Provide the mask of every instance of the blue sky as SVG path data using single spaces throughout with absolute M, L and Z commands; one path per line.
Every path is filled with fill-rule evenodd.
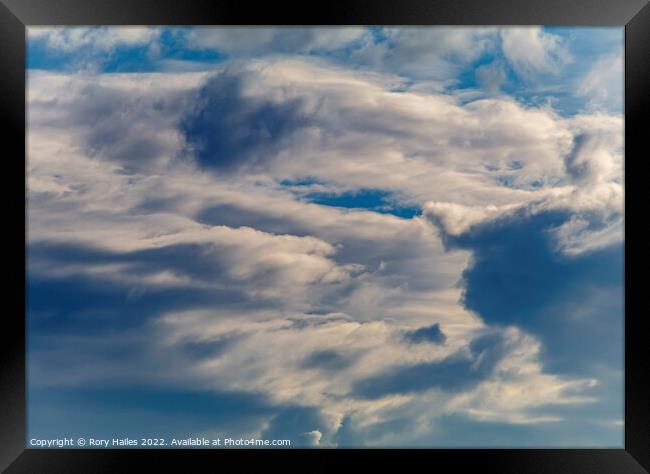
M 28 34 L 28 437 L 214 437 L 290 439 L 293 446 L 550 447 L 621 447 L 623 443 L 623 28 L 458 27 L 178 28 L 30 28 Z

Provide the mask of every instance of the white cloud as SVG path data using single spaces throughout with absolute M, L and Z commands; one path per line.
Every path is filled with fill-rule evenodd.
M 505 57 L 514 70 L 524 79 L 533 80 L 537 79 L 543 74 L 558 73 L 561 67 L 570 60 L 570 56 L 560 37 L 544 31 L 541 27 L 509 27 L 500 29 L 502 50 Z
M 368 34 L 367 29 L 360 27 L 312 27 L 308 28 L 287 26 L 278 28 L 246 27 L 228 27 L 220 28 L 198 27 L 185 31 L 177 31 L 183 37 L 186 47 L 193 49 L 212 49 L 231 54 L 251 54 L 258 55 L 268 53 L 303 53 L 324 50 L 336 50 L 360 40 L 363 36 Z
M 616 216 L 609 222 L 594 228 L 587 219 L 575 214 L 572 218 L 561 225 L 554 230 L 554 234 L 560 250 L 569 255 L 577 255 L 596 250 L 618 243 L 622 242 L 624 238 L 624 224 L 622 216 Z
M 464 233 L 475 225 L 484 223 L 492 219 L 503 217 L 522 207 L 516 204 L 498 207 L 493 205 L 483 206 L 465 206 L 461 204 L 436 202 L 428 202 L 423 208 L 425 215 L 433 220 L 443 228 L 448 233 L 456 236 Z
M 30 40 L 44 41 L 49 48 L 67 52 L 71 52 L 82 48 L 89 47 L 96 51 L 109 51 L 119 46 L 138 46 L 149 45 L 157 41 L 160 35 L 160 29 L 153 27 L 130 26 L 126 27 L 71 27 L 67 28 L 55 27 L 43 27 L 31 26 L 26 29 Z
M 322 433 L 321 432 L 317 430 L 312 431 L 302 434 L 310 440 L 310 445 L 314 446 L 318 446 L 320 445 L 320 441 L 322 437 Z
M 502 60 L 494 60 L 493 62 L 479 66 L 475 69 L 475 76 L 477 80 L 488 95 L 493 95 L 499 93 L 502 85 L 507 82 L 507 74 Z
M 581 80 L 577 90 L 577 95 L 587 98 L 587 105 L 588 109 L 598 111 L 608 111 L 619 114 L 622 113 L 623 101 L 623 88 L 624 75 L 622 74 L 623 68 L 623 57 L 621 53 L 617 53 L 600 59 L 594 64 L 582 80 Z
M 397 71 L 401 74 L 423 80 L 439 81 L 442 86 L 452 84 L 457 73 L 485 52 L 493 50 L 496 46 L 496 28 L 434 27 L 407 27 L 393 28 L 387 27 L 380 30 L 383 40 L 378 42 L 370 35 L 366 35 L 364 43 L 351 53 L 351 61 L 376 70 L 390 72 Z

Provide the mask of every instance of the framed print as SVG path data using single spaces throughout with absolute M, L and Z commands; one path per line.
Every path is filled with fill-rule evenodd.
M 8 243 L 8 299 L 2 348 L 2 467 L 8 472 L 118 472 L 145 469 L 197 470 L 200 463 L 227 468 L 250 460 L 310 468 L 372 459 L 396 467 L 415 456 L 434 466 L 500 472 L 646 472 L 650 468 L 646 340 L 640 301 L 644 250 L 631 230 L 643 213 L 641 184 L 650 69 L 650 8 L 645 1 L 549 3 L 456 1 L 356 2 L 299 7 L 277 4 L 256 8 L 241 2 L 4 1 L 0 8 L 3 120 L 11 172 L 5 186 L 11 219 Z

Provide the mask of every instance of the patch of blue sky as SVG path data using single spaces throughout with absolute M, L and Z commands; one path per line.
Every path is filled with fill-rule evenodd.
M 42 388 L 31 386 L 28 392 L 28 433 L 30 438 L 55 438 L 61 436 L 61 430 L 64 426 L 67 437 L 88 437 L 108 439 L 129 437 L 181 438 L 195 436 L 199 433 L 211 431 L 215 425 L 227 425 L 229 436 L 243 435 L 260 416 L 269 416 L 274 411 L 261 397 L 244 393 L 221 393 L 184 390 L 167 387 L 130 387 Z
M 569 42 L 571 51 L 582 60 L 592 60 L 608 52 L 622 52 L 624 37 L 624 27 L 588 27 L 548 26 L 544 26 L 543 31 L 559 36 Z
M 98 60 L 102 62 L 101 67 L 102 71 L 106 73 L 150 72 L 154 72 L 157 68 L 148 46 L 142 46 L 138 47 L 118 47 L 107 56 L 98 58 Z
M 450 85 L 450 89 L 464 89 L 481 88 L 482 85 L 477 76 L 476 71 L 478 68 L 492 64 L 497 59 L 503 59 L 502 55 L 498 55 L 494 53 L 486 53 L 470 64 L 459 73 L 455 81 Z
M 311 177 L 302 177 L 304 178 L 289 179 L 285 179 L 279 182 L 283 186 L 292 187 L 307 187 L 315 185 L 321 185 L 325 183 L 315 178 Z
M 179 60 L 215 63 L 222 62 L 228 59 L 229 55 L 222 51 L 208 48 L 200 49 L 186 48 L 186 38 L 187 34 L 190 30 L 189 28 L 175 29 L 165 28 L 161 30 L 160 40 L 160 58 L 170 60 Z
M 48 48 L 44 41 L 39 39 L 40 40 L 29 39 L 27 42 L 27 52 L 26 57 L 27 69 L 60 70 L 65 70 L 72 58 L 70 54 Z
M 364 210 L 368 210 L 385 214 L 391 214 L 403 218 L 409 219 L 421 214 L 421 208 L 414 206 L 402 205 L 396 200 L 394 194 L 388 191 L 372 189 L 362 189 L 357 191 L 341 193 L 310 193 L 305 196 L 305 199 L 317 204 L 342 208 Z
M 127 46 L 118 46 L 109 50 L 95 50 L 90 46 L 85 46 L 81 48 L 69 51 L 50 48 L 44 40 L 40 39 L 28 41 L 27 56 L 27 68 L 45 70 L 65 72 L 73 72 L 86 71 L 111 73 L 116 72 L 150 72 L 156 70 L 155 62 L 151 55 L 149 45 Z
M 374 27 L 369 27 L 369 29 L 372 35 L 373 41 L 376 44 L 380 44 L 386 42 L 388 38 L 387 37 L 383 28 L 382 27 L 372 26 Z

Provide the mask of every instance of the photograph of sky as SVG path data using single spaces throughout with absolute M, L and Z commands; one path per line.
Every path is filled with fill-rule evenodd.
M 469 27 L 157 27 L 27 28 L 27 294 L 28 438 L 218 437 L 291 440 L 291 447 L 623 447 L 623 249 L 624 243 L 623 28 Z

